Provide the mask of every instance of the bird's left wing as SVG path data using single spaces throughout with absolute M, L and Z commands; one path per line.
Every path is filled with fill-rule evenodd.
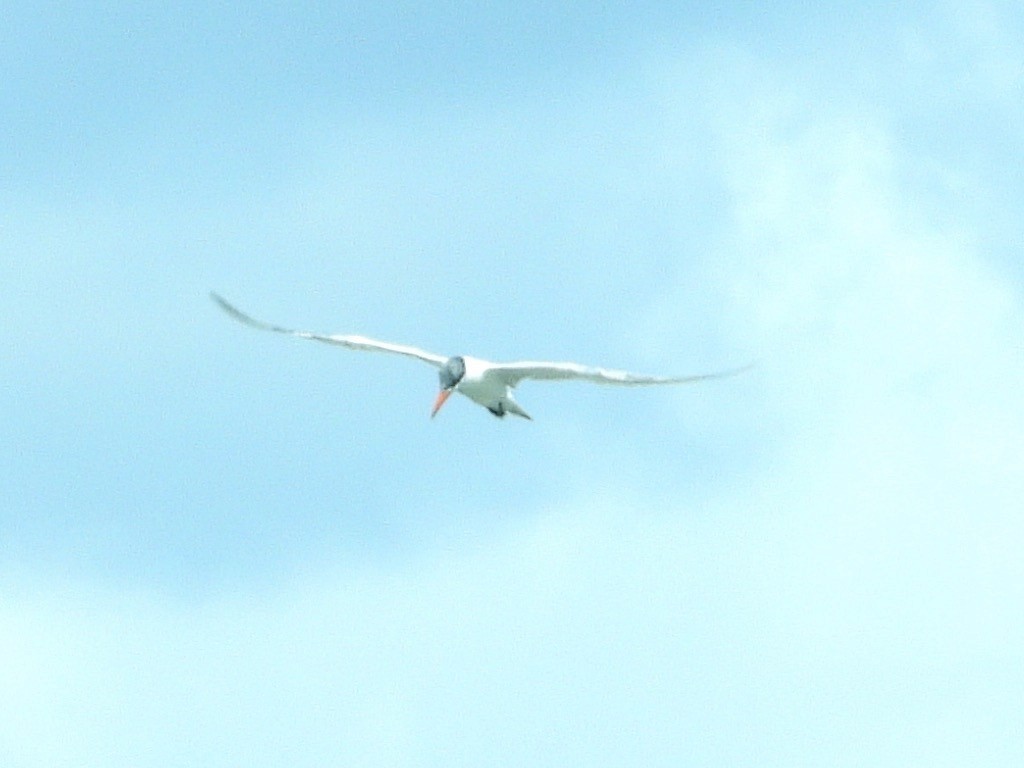
M 441 367 L 447 358 L 415 347 L 376 340 L 356 335 L 323 334 L 286 328 L 254 319 L 231 304 L 217 293 L 211 292 L 210 296 L 225 312 L 235 319 L 251 327 L 318 341 L 351 349 L 386 352 L 417 358 L 436 367 Z
M 626 371 L 588 366 L 570 362 L 535 362 L 526 361 L 493 365 L 490 372 L 503 380 L 510 386 L 515 386 L 524 379 L 551 380 L 580 380 L 603 384 L 631 386 L 690 383 L 733 376 L 749 369 L 751 365 L 717 372 L 675 377 L 654 376 L 631 373 Z

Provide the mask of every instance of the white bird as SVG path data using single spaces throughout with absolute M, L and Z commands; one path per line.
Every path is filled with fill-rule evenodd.
M 750 365 L 739 368 L 712 373 L 675 377 L 641 375 L 618 370 L 587 366 L 571 362 L 530 362 L 495 363 L 466 355 L 447 357 L 410 346 L 380 341 L 357 335 L 322 334 L 286 328 L 257 320 L 242 312 L 216 293 L 211 292 L 211 298 L 233 318 L 252 327 L 358 350 L 379 351 L 417 358 L 439 369 L 440 389 L 431 411 L 431 418 L 435 415 L 453 392 L 458 392 L 486 408 L 498 418 L 510 413 L 528 419 L 532 419 L 513 398 L 513 390 L 523 379 L 554 380 L 581 380 L 604 384 L 634 386 L 689 383 L 732 376 L 749 369 Z

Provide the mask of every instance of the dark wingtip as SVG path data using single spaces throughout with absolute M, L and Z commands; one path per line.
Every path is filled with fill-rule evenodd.
M 216 292 L 211 290 L 209 293 L 209 298 L 223 310 L 228 313 L 236 316 L 241 313 L 222 296 Z
M 272 330 L 286 332 L 286 329 L 282 329 L 259 321 L 246 314 L 233 305 L 220 295 L 214 291 L 210 291 L 209 296 L 221 309 L 234 319 L 246 325 L 263 330 Z
M 754 360 L 742 366 L 738 367 L 726 372 L 726 375 L 730 375 L 735 376 L 749 371 L 753 369 L 757 366 L 758 361 Z

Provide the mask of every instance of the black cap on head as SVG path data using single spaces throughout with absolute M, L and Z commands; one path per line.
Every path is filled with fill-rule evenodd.
M 462 357 L 456 356 L 448 359 L 444 365 L 439 371 L 439 376 L 440 384 L 442 389 L 452 389 L 461 381 L 465 374 L 465 364 Z

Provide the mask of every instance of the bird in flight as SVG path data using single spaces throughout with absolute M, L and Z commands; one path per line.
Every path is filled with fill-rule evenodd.
M 641 375 L 618 370 L 587 366 L 571 362 L 538 362 L 528 361 L 496 363 L 465 355 L 448 357 L 410 346 L 380 341 L 357 335 L 324 334 L 287 328 L 257 320 L 241 311 L 215 292 L 211 292 L 211 298 L 231 317 L 252 327 L 357 350 L 386 352 L 419 359 L 438 369 L 440 389 L 431 411 L 431 417 L 435 416 L 453 392 L 458 392 L 484 407 L 498 418 L 510 413 L 528 419 L 532 419 L 513 398 L 513 390 L 524 379 L 549 380 L 578 380 L 611 385 L 637 386 L 690 383 L 732 376 L 749 369 L 750 365 L 739 368 L 712 373 L 675 377 Z

